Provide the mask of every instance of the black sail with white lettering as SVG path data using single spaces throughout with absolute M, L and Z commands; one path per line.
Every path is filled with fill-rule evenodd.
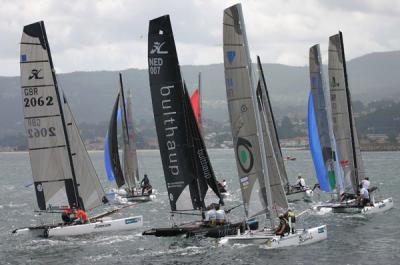
M 120 97 L 119 93 L 115 102 L 110 120 L 108 132 L 108 142 L 109 146 L 108 150 L 113 173 L 117 186 L 120 187 L 124 185 L 125 181 L 120 161 L 118 147 L 118 141 L 117 120 L 118 112 Z
M 172 210 L 198 209 L 204 207 L 204 197 L 211 182 L 215 179 L 212 171 L 200 134 L 198 130 L 187 92 L 185 90 L 180 70 L 169 15 L 150 20 L 149 28 L 148 43 L 149 77 L 153 109 L 163 167 L 170 203 Z M 216 183 L 210 187 L 219 195 L 218 190 L 214 190 Z M 205 175 L 209 178 L 205 182 Z
M 54 207 L 73 206 L 89 209 L 96 207 L 106 201 L 102 188 L 82 142 L 75 122 L 61 90 L 58 86 L 43 21 L 24 26 L 21 42 L 21 53 L 20 62 L 24 120 L 28 141 L 28 145 L 35 190 L 39 209 L 44 210 Z

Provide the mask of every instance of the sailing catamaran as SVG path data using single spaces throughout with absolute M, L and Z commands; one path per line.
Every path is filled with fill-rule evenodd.
M 336 187 L 337 196 L 333 203 L 322 204 L 313 208 L 318 210 L 324 208 L 331 209 L 335 212 L 353 212 L 367 214 L 385 211 L 393 207 L 393 199 L 389 198 L 375 203 L 373 195 L 371 206 L 359 206 L 355 199 L 359 192 L 359 184 L 365 175 L 363 163 L 359 146 L 356 128 L 352 111 L 350 91 L 348 83 L 342 33 L 329 37 L 329 53 L 328 62 L 330 97 L 330 104 L 324 88 L 324 82 L 322 76 L 322 65 L 318 46 L 313 46 L 310 50 L 310 78 L 312 87 L 309 104 L 309 119 L 310 143 L 317 175 L 322 190 L 331 191 Z M 347 199 L 340 198 L 347 194 Z
M 203 212 L 211 202 L 223 204 L 223 199 L 218 189 L 216 180 L 206 148 L 194 115 L 187 90 L 181 75 L 172 29 L 169 16 L 167 15 L 149 21 L 148 48 L 149 76 L 153 110 L 163 168 L 171 210 L 171 218 L 176 214 L 191 214 L 200 216 L 204 219 Z M 237 228 L 241 223 L 237 225 L 229 224 L 214 227 L 210 227 L 202 220 L 185 224 L 175 225 L 169 228 L 155 228 L 144 232 L 143 235 L 168 236 L 175 236 L 181 234 L 193 235 L 198 232 L 206 236 L 222 236 L 228 233 L 236 233 Z M 210 187 L 213 192 L 207 192 Z
M 86 210 L 91 210 L 108 202 L 103 189 L 80 136 L 79 131 L 66 98 L 58 85 L 43 21 L 24 26 L 21 42 L 21 53 L 20 62 L 24 120 L 28 141 L 29 152 L 37 202 L 40 213 L 56 213 L 61 214 L 64 208 L 74 208 Z M 12 233 L 46 237 L 55 236 L 72 236 L 98 232 L 128 230 L 142 226 L 142 216 L 137 216 L 113 220 L 106 216 L 111 214 L 116 210 L 93 217 L 88 223 L 81 224 L 75 223 L 67 225 L 61 224 L 49 224 L 15 229 Z
M 136 147 L 135 131 L 133 126 L 132 105 L 132 97 L 129 89 L 126 100 L 125 97 L 121 72 L 119 75 L 119 80 L 120 88 L 113 108 L 108 131 L 106 135 L 105 144 L 104 156 L 106 172 L 109 180 L 115 180 L 118 187 L 118 190 L 113 190 L 116 194 L 115 198 L 119 203 L 140 202 L 150 201 L 154 196 L 152 188 L 149 183 L 148 187 L 139 187 L 139 171 Z M 118 110 L 120 109 L 122 127 L 123 149 L 123 167 L 121 164 L 119 156 L 118 143 Z
M 247 230 L 243 233 L 233 236 L 227 236 L 220 240 L 221 244 L 232 243 L 246 243 L 261 244 L 267 248 L 274 248 L 312 243 L 325 239 L 327 235 L 326 225 L 309 229 L 295 230 L 293 234 L 283 237 L 274 234 L 276 216 L 289 208 L 281 177 L 282 164 L 280 167 L 277 158 L 278 150 L 273 147 L 278 145 L 276 137 L 272 137 L 273 125 L 273 119 L 261 66 L 259 59 L 258 64 L 260 79 L 256 90 L 254 80 L 241 5 L 237 4 L 224 10 L 223 23 L 223 34 L 224 62 L 227 97 L 237 167 L 246 217 L 251 218 L 261 215 L 266 214 L 271 223 L 271 229 L 264 229 L 260 231 Z

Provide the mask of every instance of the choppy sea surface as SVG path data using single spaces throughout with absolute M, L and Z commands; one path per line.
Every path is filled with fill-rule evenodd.
M 126 232 L 97 234 L 75 237 L 55 239 L 29 238 L 12 235 L 11 231 L 16 228 L 40 223 L 41 218 L 33 210 L 37 206 L 33 188 L 25 186 L 32 182 L 28 153 L 0 153 L 0 264 L 178 264 L 336 264 L 400 264 L 400 212 L 399 208 L 400 196 L 400 152 L 377 152 L 363 153 L 364 163 L 372 184 L 379 187 L 378 196 L 382 198 L 393 197 L 395 205 L 393 209 L 385 213 L 367 218 L 359 215 L 333 214 L 320 215 L 309 213 L 302 216 L 297 225 L 299 227 L 308 227 L 321 224 L 328 224 L 328 239 L 318 244 L 275 250 L 265 250 L 253 245 L 218 246 L 216 239 L 197 238 L 189 239 L 180 237 L 166 238 L 147 237 L 141 236 L 141 232 L 152 227 L 167 227 L 171 225 L 168 202 L 159 153 L 157 150 L 139 151 L 140 172 L 148 174 L 153 185 L 158 191 L 157 198 L 153 201 L 122 210 L 115 218 L 124 216 L 143 215 L 144 219 L 143 228 Z M 219 179 L 226 178 L 231 195 L 226 201 L 227 208 L 239 204 L 241 200 L 233 150 L 209 150 L 214 169 Z M 298 173 L 302 173 L 309 185 L 315 183 L 312 161 L 308 151 L 292 150 L 284 150 L 285 155 L 295 156 L 298 160 L 285 162 L 289 177 L 293 183 Z M 112 188 L 113 184 L 107 182 L 104 169 L 102 152 L 90 152 L 91 157 L 106 191 Z M 306 209 L 311 205 L 304 202 L 290 204 L 298 213 Z M 230 214 L 231 220 L 240 220 L 243 216 L 243 209 L 239 207 Z M 178 216 L 174 218 L 178 224 L 181 220 Z

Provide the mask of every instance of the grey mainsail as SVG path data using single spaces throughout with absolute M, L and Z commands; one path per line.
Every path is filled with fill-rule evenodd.
M 329 59 L 328 64 L 332 114 L 333 128 L 336 141 L 339 160 L 343 170 L 346 182 L 344 187 L 346 192 L 352 192 L 357 194 L 359 181 L 364 175 L 364 171 L 354 120 L 352 112 L 350 91 L 348 85 L 345 57 L 343 43 L 342 34 L 340 31 L 339 34 L 334 35 L 329 38 Z
M 223 46 L 226 90 L 234 147 L 236 161 L 240 184 L 246 215 L 250 217 L 262 214 L 268 212 L 269 207 L 268 202 L 272 201 L 270 192 L 267 192 L 267 186 L 269 189 L 268 177 L 264 178 L 264 174 L 268 174 L 267 170 L 263 171 L 263 168 L 267 168 L 264 150 L 259 146 L 263 146 L 262 137 L 258 137 L 259 132 L 261 132 L 259 112 L 255 110 L 256 100 L 249 50 L 248 48 L 241 5 L 237 4 L 224 10 L 223 21 Z
M 268 167 L 268 172 L 272 202 L 272 207 L 276 214 L 278 209 L 288 209 L 288 204 L 285 192 L 284 187 L 288 187 L 289 184 L 282 156 L 274 118 L 263 70 L 259 56 L 257 58 L 257 62 L 259 74 L 259 81 L 257 87 L 257 97 L 260 114 L 264 140 L 264 147 L 265 149 Z
M 319 44 L 318 44 L 311 47 L 309 51 L 309 66 L 311 90 L 313 100 L 313 104 L 315 112 L 316 122 L 318 130 L 318 134 L 321 147 L 322 155 L 325 167 L 325 176 L 329 185 L 329 190 L 333 190 L 337 186 L 339 191 L 343 191 L 343 180 L 339 179 L 335 179 L 341 175 L 340 173 L 336 178 L 335 167 L 336 159 L 335 150 L 333 129 L 332 126 L 331 107 L 329 92 L 326 88 L 325 81 L 323 75 L 322 63 Z
M 132 97 L 129 89 L 128 92 L 128 96 L 125 100 L 125 97 L 121 74 L 119 74 L 120 86 L 120 90 L 119 92 L 120 98 L 119 104 L 121 107 L 122 135 L 123 135 L 123 150 L 124 172 L 124 176 L 125 182 L 130 190 L 131 189 L 134 188 L 139 180 L 138 158 L 137 157 L 136 144 L 135 133 L 133 124 L 132 107 Z
M 54 207 L 74 206 L 86 209 L 91 209 L 107 201 L 103 190 L 80 137 L 78 129 L 62 92 L 58 87 L 53 64 L 43 21 L 24 26 L 21 42 L 21 55 L 20 59 L 21 71 L 21 83 L 23 102 L 23 109 L 25 124 L 28 140 L 28 145 L 35 190 L 39 209 L 44 210 Z

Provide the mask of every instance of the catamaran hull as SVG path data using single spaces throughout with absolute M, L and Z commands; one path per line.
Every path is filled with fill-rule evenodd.
M 325 224 L 321 226 L 303 230 L 297 229 L 296 234 L 292 234 L 283 237 L 274 235 L 269 232 L 259 231 L 246 231 L 246 233 L 241 235 L 223 237 L 220 241 L 220 244 L 254 244 L 266 249 L 271 249 L 303 245 L 315 243 L 323 240 L 327 239 L 327 228 Z
M 381 213 L 391 209 L 392 207 L 393 209 L 393 201 L 392 197 L 386 199 L 375 203 L 374 206 L 368 206 L 364 207 L 361 211 L 362 214 L 369 215 L 377 213 Z
M 187 224 L 180 226 L 168 228 L 154 228 L 143 232 L 143 235 L 152 235 L 158 237 L 169 237 L 183 235 L 187 237 L 191 237 L 198 236 L 206 237 L 219 238 L 224 236 L 236 234 L 238 229 L 241 229 L 241 231 L 244 231 L 244 226 L 242 222 L 211 227 L 207 227 L 202 224 L 202 222 L 199 222 L 191 224 Z
M 356 214 L 372 215 L 371 214 L 381 213 L 384 212 L 393 208 L 393 200 L 392 198 L 388 198 L 378 202 L 375 202 L 373 206 L 358 207 L 353 205 L 336 203 L 318 205 L 311 208 L 315 211 L 318 212 L 328 213 L 327 212 L 339 213 Z
M 118 219 L 108 219 L 91 223 L 85 224 L 72 225 L 58 226 L 47 225 L 36 227 L 30 227 L 17 229 L 12 232 L 17 235 L 27 235 L 35 237 L 55 237 L 72 236 L 76 236 L 94 233 L 103 232 L 111 232 L 130 230 L 138 228 L 143 226 L 143 216 L 135 216 L 133 217 L 124 218 Z
M 303 200 L 306 201 L 312 201 L 313 196 L 313 192 L 311 189 L 307 189 L 305 190 L 290 192 L 286 193 L 286 195 L 288 199 L 288 201 L 292 202 L 297 201 Z

